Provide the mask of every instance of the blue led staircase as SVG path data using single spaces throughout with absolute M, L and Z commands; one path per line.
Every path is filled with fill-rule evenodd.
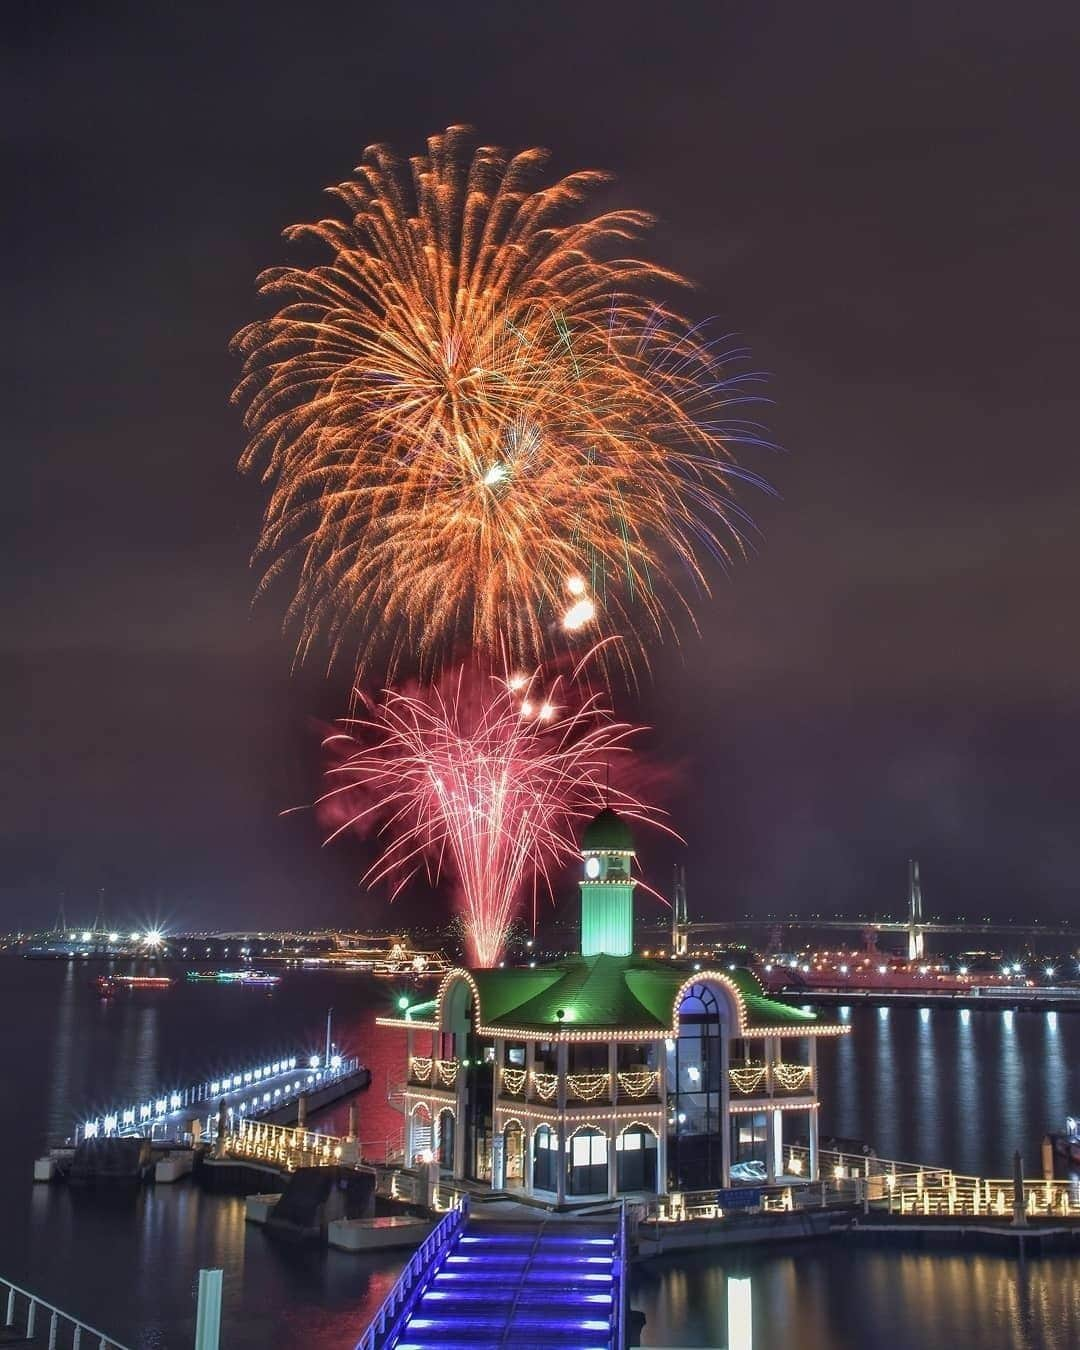
M 617 1301 L 616 1240 L 610 1227 L 557 1223 L 484 1223 L 468 1223 L 409 1315 L 394 1345 L 396 1350 L 433 1350 L 463 1346 L 476 1350 L 613 1350 L 617 1334 Z

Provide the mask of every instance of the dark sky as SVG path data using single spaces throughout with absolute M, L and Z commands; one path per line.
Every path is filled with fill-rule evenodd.
M 52 919 L 61 891 L 76 914 L 105 886 L 114 914 L 151 913 L 194 925 L 377 918 L 356 887 L 357 849 L 322 850 L 312 817 L 276 814 L 313 794 L 318 750 L 309 717 L 336 713 L 347 689 L 315 668 L 293 677 L 278 602 L 250 608 L 262 490 L 233 469 L 242 443 L 228 338 L 259 311 L 255 274 L 289 257 L 280 229 L 323 211 L 322 185 L 345 176 L 367 143 L 386 139 L 409 152 L 447 122 L 473 122 L 488 142 L 552 147 L 557 170 L 604 166 L 619 176 L 615 199 L 656 212 L 655 256 L 699 281 L 686 307 L 745 339 L 770 380 L 769 428 L 786 453 L 754 459 L 781 496 L 746 501 L 762 529 L 759 554 L 724 578 L 700 613 L 702 636 L 659 651 L 639 713 L 653 721 L 652 753 L 683 765 L 669 804 L 687 847 L 692 910 L 717 916 L 746 909 L 881 908 L 902 903 L 908 854 L 922 859 L 928 908 L 1000 914 L 1072 913 L 1080 875 L 1080 664 L 1075 595 L 1080 568 L 1078 414 L 1080 8 L 1069 2 L 790 0 L 698 4 L 578 3 L 61 3 L 8 7 L 0 89 L 7 189 L 2 224 L 4 370 L 0 926 Z M 643 850 L 654 882 L 667 881 L 670 850 Z

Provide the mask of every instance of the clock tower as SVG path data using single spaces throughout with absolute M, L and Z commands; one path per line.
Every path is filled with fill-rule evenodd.
M 633 891 L 636 884 L 631 875 L 631 865 L 634 854 L 633 836 L 627 822 L 610 808 L 605 808 L 585 829 L 582 844 L 584 876 L 580 883 L 581 895 L 581 955 L 586 956 L 605 954 L 615 956 L 631 956 L 633 948 Z

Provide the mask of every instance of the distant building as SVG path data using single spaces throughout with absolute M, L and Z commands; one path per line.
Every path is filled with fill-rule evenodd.
M 632 954 L 634 841 L 626 821 L 608 808 L 584 831 L 580 955 L 534 968 L 451 970 L 433 999 L 379 1022 L 408 1031 L 406 1159 L 411 1164 L 429 1147 L 450 1174 L 559 1203 L 634 1193 L 728 1186 L 735 1179 L 776 1180 L 786 1169 L 784 1147 L 798 1135 L 809 1141 L 807 1180 L 817 1176 L 818 1113 L 816 1039 L 847 1030 L 766 995 L 749 970 L 695 970 L 688 962 L 648 959 Z

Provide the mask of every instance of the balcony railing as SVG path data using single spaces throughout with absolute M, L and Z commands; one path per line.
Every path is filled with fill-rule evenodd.
M 500 1071 L 500 1083 L 502 1095 L 520 1097 L 524 1095 L 527 1073 L 525 1069 L 504 1068 Z
M 777 1062 L 771 1065 L 760 1063 L 747 1064 L 729 1068 L 729 1081 L 735 1091 L 744 1096 L 796 1095 L 811 1092 L 813 1088 L 813 1072 L 809 1065 Z
M 449 1088 L 455 1086 L 458 1070 L 458 1061 L 454 1059 L 439 1059 L 421 1056 L 411 1056 L 409 1063 L 409 1079 L 411 1083 L 438 1088 Z
M 589 1073 L 568 1074 L 566 1079 L 567 1097 L 568 1101 L 576 1101 L 589 1102 L 610 1097 L 610 1075 L 605 1072 L 593 1072 Z
M 535 1069 L 531 1071 L 507 1066 L 499 1070 L 499 1092 L 502 1097 L 521 1100 L 526 1098 L 543 1102 L 555 1102 L 558 1093 L 559 1079 L 556 1073 Z M 567 1104 L 611 1102 L 613 1098 L 611 1073 L 598 1071 L 568 1074 L 565 1081 Z M 615 1100 L 622 1102 L 658 1100 L 660 1080 L 659 1070 L 641 1069 L 618 1072 L 615 1076 Z
M 659 1088 L 659 1071 L 646 1069 L 620 1072 L 616 1076 L 619 1097 L 638 1100 L 658 1096 Z
M 774 1093 L 782 1092 L 796 1094 L 812 1091 L 812 1068 L 808 1065 L 777 1062 L 771 1066 L 770 1073 Z
M 446 1060 L 438 1059 L 434 1061 L 437 1078 L 436 1086 L 450 1087 L 454 1085 L 457 1077 L 459 1064 L 457 1059 Z
M 544 1101 L 554 1100 L 558 1086 L 558 1074 L 533 1070 L 531 1076 L 531 1094 Z

